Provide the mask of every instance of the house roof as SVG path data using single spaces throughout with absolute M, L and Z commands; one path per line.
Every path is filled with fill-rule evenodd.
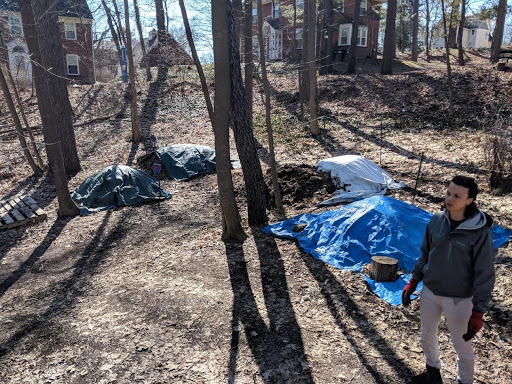
M 59 16 L 72 17 L 92 19 L 93 17 L 86 0 L 57 0 L 55 8 Z M 15 12 L 19 12 L 18 0 L 0 0 L 0 10 L 10 11 Z
M 480 20 L 473 18 L 467 18 L 465 24 L 465 28 L 470 29 L 480 29 L 487 30 L 489 29 L 488 24 L 486 20 Z
M 274 30 L 280 30 L 282 27 L 281 23 L 280 23 L 278 18 L 270 18 L 265 20 Z

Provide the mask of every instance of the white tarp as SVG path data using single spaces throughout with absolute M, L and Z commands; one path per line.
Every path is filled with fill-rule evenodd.
M 398 183 L 393 180 L 390 175 L 373 162 L 361 156 L 353 155 L 345 155 L 321 160 L 317 165 L 317 171 L 330 172 L 333 183 L 336 185 L 337 189 L 333 197 L 319 204 L 320 205 L 329 205 L 341 202 L 350 202 L 362 198 L 379 195 L 384 195 L 388 189 L 400 189 L 405 187 L 405 183 L 402 181 Z

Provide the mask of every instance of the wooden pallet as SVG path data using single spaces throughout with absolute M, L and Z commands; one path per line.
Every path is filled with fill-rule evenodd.
M 0 200 L 0 231 L 20 226 L 29 222 L 33 222 L 47 219 L 47 215 L 30 196 L 24 196 L 22 197 L 15 197 L 8 200 Z

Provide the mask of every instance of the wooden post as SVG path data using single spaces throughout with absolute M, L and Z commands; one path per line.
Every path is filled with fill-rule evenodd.
M 398 260 L 390 257 L 384 256 L 373 256 L 371 259 L 370 273 L 370 277 L 378 282 L 394 281 L 397 279 L 398 265 Z

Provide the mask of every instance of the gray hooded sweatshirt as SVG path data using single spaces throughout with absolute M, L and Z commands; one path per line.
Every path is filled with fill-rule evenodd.
M 487 305 L 490 299 L 495 280 L 493 241 L 492 232 L 492 218 L 481 211 L 464 221 L 451 232 L 449 211 L 442 211 L 433 216 L 427 227 L 421 248 L 421 255 L 413 270 L 413 280 L 422 281 L 436 295 L 440 296 L 465 298 L 472 297 L 474 310 L 485 313 Z

